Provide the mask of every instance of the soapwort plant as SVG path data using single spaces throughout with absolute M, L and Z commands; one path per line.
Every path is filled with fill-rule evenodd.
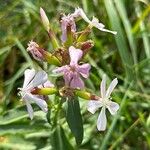
M 89 41 L 88 37 L 93 27 L 97 28 L 98 30 L 115 34 L 117 33 L 104 28 L 106 27 L 95 17 L 91 20 L 90 20 L 81 8 L 76 8 L 74 12 L 70 14 L 62 16 L 60 20 L 60 24 L 62 35 L 59 41 L 52 29 L 48 18 L 44 10 L 40 7 L 40 13 L 42 22 L 45 29 L 51 41 L 53 48 L 53 53 L 51 53 L 32 40 L 28 44 L 27 50 L 32 56 L 36 61 L 41 63 L 45 62 L 50 65 L 54 65 L 54 69 L 50 71 L 42 69 L 37 68 L 33 68 L 25 70 L 24 75 L 24 80 L 23 87 L 19 89 L 19 93 L 21 97 L 25 103 L 30 118 L 33 119 L 33 109 L 31 105 L 33 103 L 37 104 L 43 112 L 47 113 L 54 109 L 55 109 L 54 114 L 55 121 L 52 121 L 50 124 L 57 127 L 58 122 L 56 117 L 61 110 L 64 109 L 65 115 L 60 117 L 65 117 L 69 127 L 76 140 L 76 144 L 81 144 L 83 137 L 83 125 L 79 102 L 80 98 L 87 100 L 87 111 L 93 114 L 100 108 L 102 109 L 98 117 L 97 124 L 97 129 L 100 131 L 104 131 L 106 128 L 106 109 L 108 109 L 111 114 L 115 115 L 119 107 L 118 103 L 112 102 L 110 95 L 118 82 L 117 77 L 113 80 L 106 91 L 106 75 L 104 75 L 102 81 L 100 85 L 100 91 L 101 95 L 99 96 L 94 93 L 89 92 L 84 83 L 85 79 L 89 77 L 91 66 L 88 62 L 85 62 L 84 57 L 94 45 L 94 42 L 90 39 Z M 87 27 L 81 31 L 77 31 L 77 26 L 76 24 L 78 19 L 83 19 L 87 23 Z M 49 74 L 54 74 L 55 79 L 56 83 L 52 83 L 49 80 Z M 51 115 L 47 115 L 47 120 L 50 120 Z M 49 95 L 55 95 L 50 100 Z M 58 83 L 56 78 L 60 81 Z M 55 104 L 52 102 L 55 101 Z

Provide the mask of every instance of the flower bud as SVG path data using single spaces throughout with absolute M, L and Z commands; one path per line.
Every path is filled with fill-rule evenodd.
M 77 45 L 76 46 L 80 48 L 83 52 L 84 56 L 94 45 L 94 42 L 91 40 L 87 40 L 89 41 L 77 43 Z
M 76 90 L 78 89 L 74 90 L 75 95 L 80 97 L 81 98 L 82 98 L 86 100 L 97 100 L 100 98 L 98 96 L 94 95 L 93 95 L 90 93 L 86 91 L 80 90 Z
M 49 20 L 47 16 L 46 15 L 45 11 L 41 8 L 40 9 L 40 13 L 42 22 L 46 31 L 49 32 L 50 26 Z
M 86 41 L 88 36 L 91 32 L 91 28 L 89 26 L 87 27 L 86 27 L 84 31 L 83 31 L 77 39 L 77 42 L 82 42 Z
M 40 48 L 38 44 L 36 42 L 32 41 L 31 40 L 28 44 L 28 46 L 27 51 L 28 51 L 32 54 L 33 58 L 39 61 L 43 61 L 44 59 L 44 55 L 43 57 L 44 51 L 44 50 Z
M 46 61 L 51 64 L 58 66 L 60 65 L 60 61 L 54 56 L 50 53 L 44 50 L 43 48 L 39 47 L 39 46 L 36 42 L 32 41 L 31 40 L 28 44 L 28 46 L 27 51 L 28 51 L 32 54 L 33 58 L 39 61 Z
M 34 88 L 31 92 L 32 94 L 41 95 L 50 95 L 55 94 L 59 91 L 54 87 L 50 87 L 52 88 Z
M 81 98 L 88 100 L 90 100 L 91 94 L 85 91 L 77 90 L 75 90 L 75 95 L 80 97 Z
M 53 55 L 50 53 L 46 51 L 45 50 L 44 56 L 45 54 L 45 60 L 50 64 L 57 65 L 55 66 L 60 66 L 61 63 L 58 58 Z

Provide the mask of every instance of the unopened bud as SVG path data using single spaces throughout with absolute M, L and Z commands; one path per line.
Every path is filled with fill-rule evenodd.
M 57 65 L 55 66 L 60 66 L 61 64 L 61 63 L 58 58 L 53 55 L 50 53 L 46 51 L 45 50 L 44 56 L 45 54 L 45 60 L 50 64 Z
M 50 26 L 49 20 L 45 12 L 41 7 L 40 9 L 40 13 L 42 22 L 46 31 L 49 32 Z
M 94 46 L 94 42 L 90 40 L 89 41 L 83 42 L 81 46 L 81 50 L 85 51 L 92 48 Z
M 84 55 L 94 46 L 94 42 L 91 40 L 87 40 L 89 41 L 77 43 L 77 47 L 78 47 L 82 50 Z
M 80 35 L 77 40 L 77 42 L 82 42 L 86 41 L 88 36 L 91 32 L 91 28 L 88 26 Z
M 28 46 L 27 51 L 28 51 L 32 54 L 33 58 L 39 61 L 43 61 L 44 59 L 44 55 L 43 57 L 44 50 L 40 48 L 38 44 L 36 42 L 32 41 L 31 40 L 28 44 Z
M 58 66 L 60 65 L 60 61 L 54 56 L 50 53 L 46 51 L 42 48 L 35 42 L 34 41 L 30 41 L 28 45 L 27 51 L 28 51 L 32 54 L 33 58 L 39 61 L 46 61 L 51 64 Z
M 90 100 L 91 96 L 91 94 L 85 91 L 77 90 L 75 90 L 75 95 L 87 100 Z
M 55 94 L 59 91 L 54 87 L 50 87 L 52 88 L 34 88 L 31 93 L 33 94 L 40 95 L 50 95 Z
M 80 97 L 81 98 L 88 100 L 97 100 L 100 98 L 98 96 L 94 95 L 93 95 L 90 93 L 86 91 L 80 90 L 75 90 L 74 93 L 75 91 L 75 95 Z

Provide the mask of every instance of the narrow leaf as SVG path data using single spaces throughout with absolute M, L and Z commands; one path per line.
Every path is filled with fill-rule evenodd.
M 71 131 L 75 137 L 77 145 L 80 145 L 82 143 L 83 137 L 83 126 L 82 117 L 81 115 L 79 102 L 77 98 L 75 96 L 74 99 L 68 99 L 67 104 L 67 109 L 66 116 L 67 122 L 71 130 Z
M 73 150 L 73 148 L 71 144 L 70 145 L 69 141 L 66 136 L 62 127 L 58 126 L 57 126 L 53 134 L 52 133 L 52 138 L 51 136 L 52 140 L 51 141 L 54 149 L 57 150 Z

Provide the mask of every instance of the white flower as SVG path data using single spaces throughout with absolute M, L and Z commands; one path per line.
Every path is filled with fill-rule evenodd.
M 19 94 L 23 97 L 22 98 L 24 101 L 27 107 L 27 112 L 28 110 L 29 116 L 32 120 L 33 118 L 33 109 L 31 105 L 32 102 L 34 102 L 43 110 L 41 111 L 47 112 L 48 108 L 47 109 L 47 104 L 43 98 L 42 100 L 43 96 L 38 95 L 34 95 L 30 92 L 36 87 L 40 87 L 40 86 L 48 83 L 48 77 L 46 72 L 42 70 L 37 72 L 33 69 L 27 69 L 26 71 L 25 69 L 24 78 L 24 83 L 22 88 L 19 88 L 20 90 Z
M 104 24 L 100 23 L 98 19 L 97 18 L 93 16 L 92 22 L 90 19 L 89 21 L 89 19 L 86 15 L 82 8 L 76 8 L 74 13 L 71 15 L 74 16 L 76 18 L 77 17 L 81 17 L 88 23 L 93 27 L 95 27 L 100 30 L 105 32 L 109 32 L 113 34 L 117 34 L 117 32 L 116 31 L 112 31 L 104 28 L 106 26 Z
M 111 101 L 110 99 L 110 95 L 117 84 L 118 82 L 117 78 L 114 79 L 111 83 L 106 92 L 106 76 L 103 76 L 103 77 L 100 88 L 101 96 L 101 98 L 97 101 L 92 100 L 90 101 L 89 102 L 87 107 L 88 111 L 92 113 L 93 115 L 96 111 L 97 110 L 102 107 L 101 111 L 98 117 L 97 124 L 97 129 L 100 131 L 104 131 L 106 128 L 107 121 L 106 114 L 105 115 L 106 107 L 112 115 L 115 115 L 118 109 L 119 109 L 119 105 L 116 103 Z

